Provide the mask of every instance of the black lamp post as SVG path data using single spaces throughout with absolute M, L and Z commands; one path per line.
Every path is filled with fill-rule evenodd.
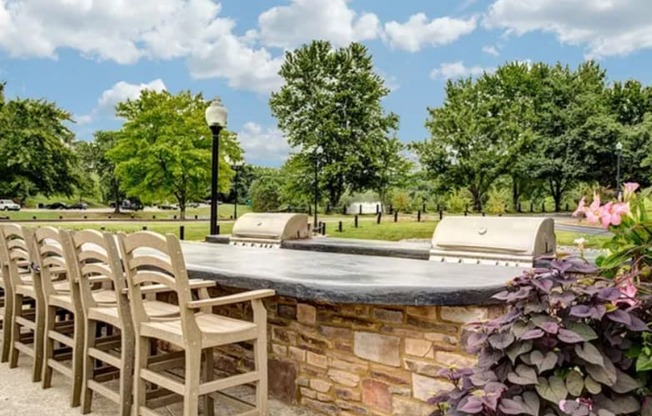
M 235 173 L 234 182 L 234 220 L 237 220 L 238 216 L 237 212 L 238 202 L 238 192 L 239 174 L 240 168 L 244 165 L 244 161 L 240 160 L 238 161 L 232 162 L 232 167 Z
M 621 164 L 621 159 L 623 146 L 621 142 L 620 141 L 616 144 L 617 156 L 617 178 L 616 176 L 617 184 L 617 196 L 619 199 L 621 192 L 621 186 L 620 184 L 621 180 L 620 176 Z
M 319 190 L 319 157 L 322 152 L 322 146 L 316 145 L 313 150 L 314 166 L 314 208 L 313 231 L 317 230 L 318 224 L 318 212 Z
M 205 115 L 206 121 L 212 133 L 213 142 L 212 145 L 212 168 L 211 191 L 210 229 L 210 235 L 219 235 L 218 214 L 218 190 L 219 168 L 219 136 L 221 131 L 227 124 L 227 109 L 223 106 L 220 98 L 216 97 L 210 104 L 206 110 Z

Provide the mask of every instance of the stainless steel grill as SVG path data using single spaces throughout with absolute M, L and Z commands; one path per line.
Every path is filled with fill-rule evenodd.
M 430 253 L 430 260 L 441 262 L 479 264 L 486 264 L 519 267 L 532 267 L 536 258 L 554 254 L 556 250 L 556 240 L 554 230 L 554 221 L 549 218 L 485 217 L 446 217 L 438 225 L 433 236 Z
M 307 214 L 275 213 L 248 213 L 241 216 L 234 225 L 230 239 L 229 244 L 234 245 L 273 248 L 278 248 L 283 241 L 290 240 L 310 238 L 308 219 Z

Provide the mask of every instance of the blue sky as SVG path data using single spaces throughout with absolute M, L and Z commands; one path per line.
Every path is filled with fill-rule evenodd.
M 206 97 L 221 96 L 229 110 L 229 128 L 238 133 L 248 162 L 278 167 L 290 151 L 268 108 L 269 93 L 282 85 L 277 73 L 285 52 L 314 39 L 325 39 L 340 47 L 356 40 L 370 47 L 376 67 L 392 90 L 384 106 L 401 117 L 400 138 L 406 142 L 425 139 L 427 108 L 441 105 L 445 80 L 490 71 L 508 60 L 558 62 L 574 65 L 586 59 L 597 59 L 607 70 L 611 81 L 635 78 L 649 85 L 652 81 L 652 0 L 411 0 L 407 1 L 341 0 L 0 0 L 0 80 L 7 81 L 7 95 L 51 99 L 73 114 L 76 122 L 72 127 L 80 139 L 90 140 L 95 130 L 120 128 L 112 110 L 117 101 L 137 97 L 142 88 L 201 91 Z

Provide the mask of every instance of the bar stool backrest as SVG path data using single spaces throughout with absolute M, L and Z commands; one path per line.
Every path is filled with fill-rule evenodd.
M 72 256 L 70 260 L 70 271 L 75 281 L 79 283 L 79 287 L 83 309 L 87 311 L 92 308 L 108 303 L 118 306 L 121 321 L 131 323 L 131 318 L 128 312 L 129 306 L 126 298 L 123 294 L 126 289 L 126 282 L 118 249 L 115 235 L 94 230 L 84 230 L 73 232 L 67 232 L 64 240 L 70 251 Z M 93 289 L 100 284 L 104 293 L 114 294 L 110 299 L 97 299 L 98 292 Z
M 179 241 L 175 236 L 169 234 L 165 236 L 155 233 L 146 231 L 134 233 L 129 235 L 123 234 L 118 235 L 123 263 L 126 271 L 130 304 L 136 335 L 138 335 L 140 323 L 165 321 L 171 318 L 164 318 L 147 315 L 144 305 L 144 295 L 140 289 L 149 285 L 161 285 L 177 295 L 181 322 L 185 340 L 197 340 L 200 334 L 194 314 L 186 305 L 193 300 L 184 259 Z
M 63 231 L 52 227 L 42 227 L 35 230 L 34 234 L 33 249 L 32 254 L 40 275 L 44 295 L 68 295 L 73 294 L 73 299 L 78 298 L 78 285 L 71 279 L 64 251 L 64 245 L 62 239 Z M 53 283 L 59 281 L 67 280 L 68 285 L 63 285 L 56 288 Z
M 5 224 L 0 227 L 0 262 L 2 266 L 2 277 L 5 281 L 5 287 L 12 291 L 16 286 L 28 283 L 27 280 L 31 278 L 31 267 L 32 261 L 29 249 L 30 241 L 30 237 L 33 238 L 33 229 L 21 226 L 17 224 Z

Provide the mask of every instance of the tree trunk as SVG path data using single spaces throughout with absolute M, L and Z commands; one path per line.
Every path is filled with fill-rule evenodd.
M 555 212 L 561 212 L 561 203 L 563 196 L 563 188 L 561 182 L 550 179 L 549 182 L 551 194 L 553 198 L 555 206 Z
M 476 187 L 472 187 L 468 189 L 470 191 L 472 196 L 473 202 L 474 211 L 478 212 L 482 212 L 483 208 L 482 199 L 482 194 Z
M 512 179 L 513 185 L 512 190 L 513 206 L 514 212 L 519 212 L 519 202 L 520 194 L 519 192 L 517 179 L 514 176 Z

